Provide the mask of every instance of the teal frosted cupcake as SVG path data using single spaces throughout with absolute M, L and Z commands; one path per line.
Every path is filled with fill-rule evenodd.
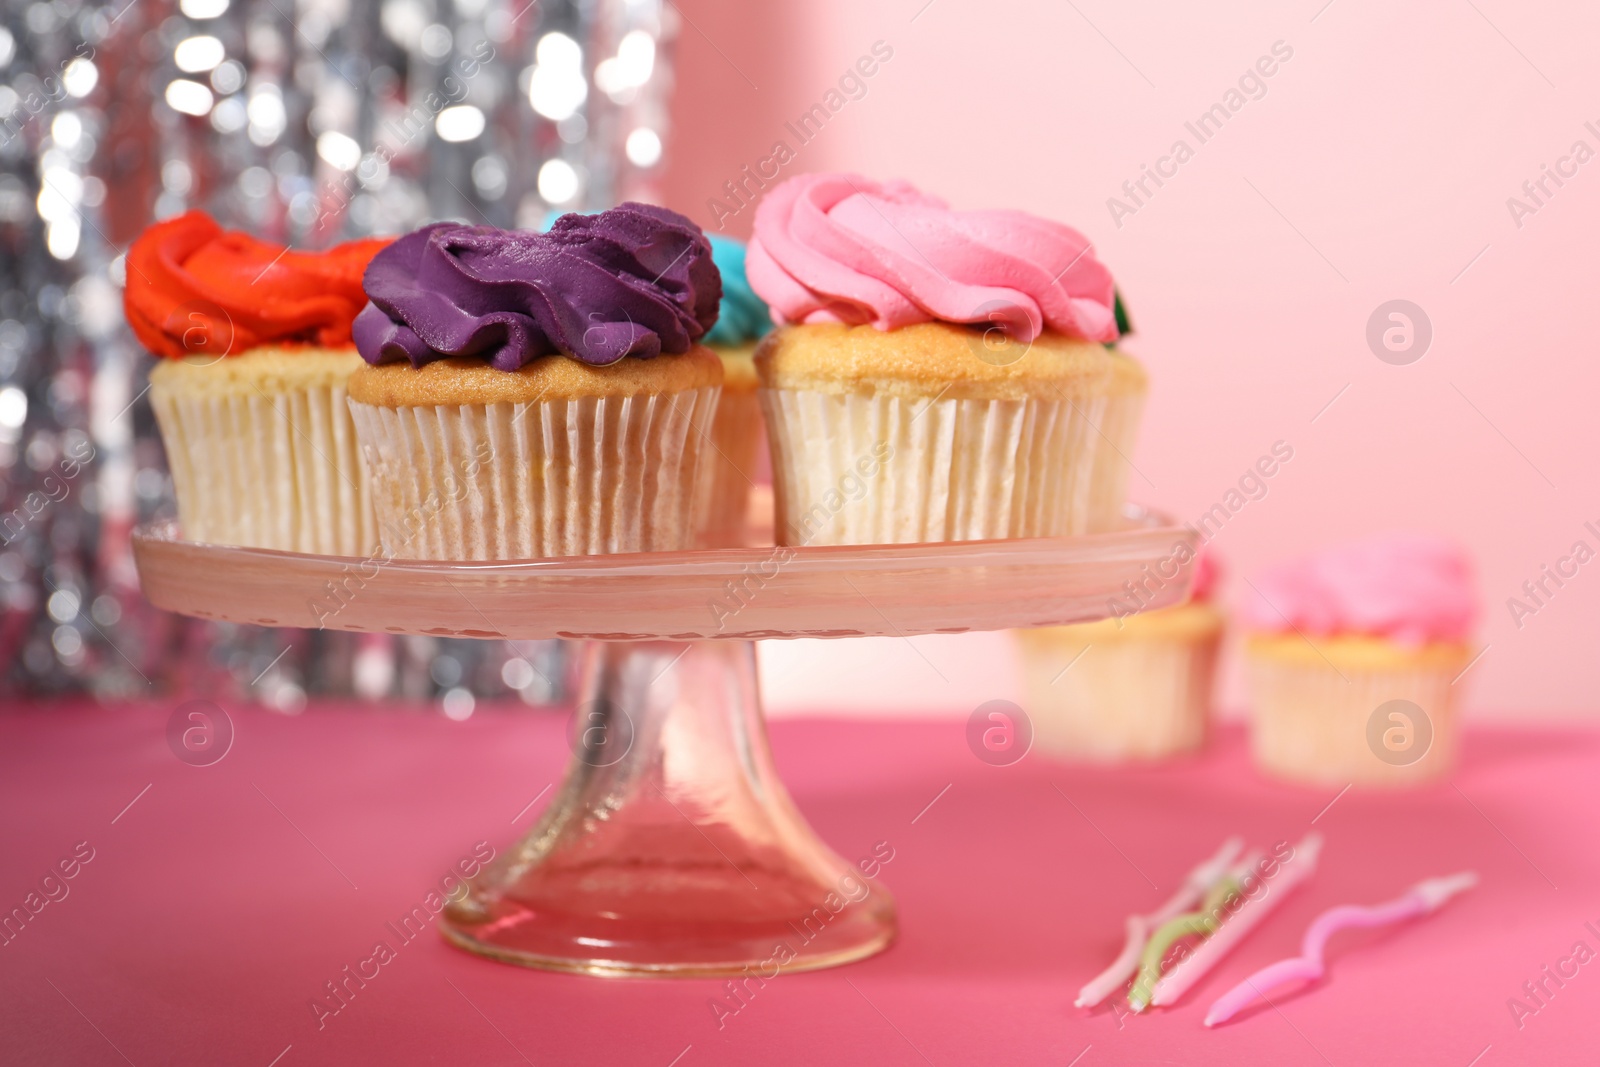
M 700 469 L 700 514 L 708 518 L 700 541 L 708 547 L 744 544 L 748 537 L 752 489 L 756 483 L 758 457 L 766 445 L 764 425 L 758 393 L 758 379 L 752 358 L 757 342 L 773 328 L 767 306 L 748 284 L 745 268 L 745 246 L 740 241 L 709 234 L 715 264 L 722 275 L 723 291 L 718 320 L 701 342 L 720 356 L 724 369 L 724 385 L 711 430 L 712 449 L 708 450 Z
M 758 459 L 766 450 L 766 435 L 753 356 L 757 342 L 773 329 L 767 304 L 753 291 L 746 277 L 746 244 L 730 238 L 707 234 L 723 288 L 716 323 L 699 341 L 718 355 L 724 366 L 724 383 L 706 449 L 699 466 L 696 502 L 697 514 L 703 517 L 697 540 L 701 547 L 741 546 L 750 538 L 752 508 L 763 516 L 753 525 L 771 527 L 771 488 L 761 487 L 752 501 L 752 490 L 757 490 Z M 540 229 L 548 231 L 564 213 L 552 211 L 543 218 Z

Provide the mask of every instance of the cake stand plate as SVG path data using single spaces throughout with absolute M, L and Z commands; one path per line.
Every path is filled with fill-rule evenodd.
M 440 920 L 445 937 L 464 948 L 508 963 L 600 975 L 770 976 L 857 960 L 885 949 L 896 934 L 895 906 L 869 857 L 851 865 L 822 843 L 798 813 L 774 770 L 760 708 L 753 643 L 757 639 L 947 633 L 1066 624 L 1179 603 L 1187 596 L 1196 534 L 1152 513 L 1132 510 L 1120 531 L 1084 537 L 907 545 L 743 548 L 503 562 L 447 562 L 317 556 L 183 542 L 171 523 L 140 528 L 132 539 L 144 594 L 158 607 L 190 616 L 248 624 L 513 640 L 566 638 L 586 640 L 579 699 L 567 737 L 574 754 L 563 785 L 533 830 L 452 897 Z

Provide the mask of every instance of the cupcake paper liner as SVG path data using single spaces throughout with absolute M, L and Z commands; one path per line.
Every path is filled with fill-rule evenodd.
M 786 544 L 873 544 L 1075 535 L 1115 528 L 1121 522 L 1127 462 L 1144 397 L 1135 393 L 1064 399 L 993 400 L 908 398 L 884 394 L 840 394 L 798 389 L 762 389 L 762 401 L 773 442 L 778 538 Z
M 725 388 L 718 403 L 710 434 L 710 441 L 701 458 L 699 479 L 700 511 L 704 521 L 700 542 L 703 547 L 740 546 L 746 542 L 750 496 L 755 475 L 757 449 L 763 442 L 763 421 L 760 402 L 754 390 L 730 391 Z
M 1109 640 L 1090 643 L 1056 639 L 1028 641 L 1023 647 L 1024 667 L 1035 746 L 1043 753 L 1083 760 L 1106 762 L 1160 759 L 1197 750 L 1205 743 L 1220 631 L 1194 638 Z
M 169 459 L 183 537 L 194 541 L 320 554 L 358 556 L 373 551 L 378 541 L 366 469 L 360 459 L 344 386 L 316 385 L 275 394 L 231 392 L 200 394 L 152 386 L 151 397 Z
M 576 398 L 526 403 L 388 407 L 352 402 L 350 406 L 373 481 L 375 510 L 384 554 L 392 558 L 459 560 L 510 559 L 677 550 L 693 547 L 697 531 L 696 478 L 720 389 L 711 387 L 673 394 Z
M 1259 769 L 1283 779 L 1336 788 L 1348 785 L 1399 785 L 1433 780 L 1449 772 L 1455 764 L 1458 746 L 1453 679 L 1460 666 L 1374 671 L 1341 668 L 1343 676 L 1330 665 L 1254 653 L 1248 655 L 1252 702 L 1252 751 Z M 1391 700 L 1407 700 L 1422 708 L 1431 737 L 1420 757 L 1401 751 L 1384 760 L 1375 750 L 1373 715 L 1380 706 Z M 1411 744 L 1420 744 L 1421 734 L 1413 728 Z M 1385 718 L 1376 730 L 1379 735 L 1391 725 Z
M 1120 525 L 1126 503 L 1130 463 L 1129 457 L 1135 449 L 1146 396 L 1143 391 L 1106 398 L 1100 415 L 1095 416 L 1098 433 L 1092 432 L 1095 446 L 1093 471 L 1091 475 L 1090 533 Z

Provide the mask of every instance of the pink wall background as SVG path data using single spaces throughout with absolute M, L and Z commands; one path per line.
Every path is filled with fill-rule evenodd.
M 1600 706 L 1600 559 L 1587 565 L 1518 629 L 1505 602 L 1580 539 L 1600 550 L 1600 504 L 1596 278 L 1600 159 L 1589 160 L 1518 227 L 1506 201 L 1581 140 L 1600 153 L 1600 75 L 1592 56 L 1600 15 L 1592 5 L 1429 0 L 1399 6 L 1359 0 L 1205 5 L 1023 0 L 809 0 L 805 3 L 683 0 L 667 202 L 714 229 L 708 198 L 790 133 L 784 130 L 880 39 L 894 54 L 784 171 L 848 169 L 879 177 L 903 176 L 963 207 L 1014 206 L 1069 222 L 1087 233 L 1118 278 L 1138 329 L 1131 346 L 1152 371 L 1153 389 L 1131 486 L 1135 498 L 1194 519 L 1279 439 L 1291 443 L 1296 456 L 1212 543 L 1231 573 L 1222 596 L 1239 596 L 1239 575 L 1307 548 L 1381 529 L 1416 528 L 1456 535 L 1479 559 L 1487 653 L 1464 680 L 1470 710 L 1507 715 L 1584 713 Z M 775 702 L 913 702 L 961 710 L 1015 688 L 1001 639 L 952 638 L 957 679 L 939 680 L 903 648 L 833 646 L 835 689 L 801 685 L 805 647 L 768 648 L 768 678 L 791 690 Z M 1378 304 L 1401 297 L 1423 307 L 1435 334 L 1425 357 L 1405 367 L 1381 363 L 1365 343 L 1366 322 Z M 1184 129 L 1280 40 L 1294 53 L 1206 144 Z M 1115 224 L 1105 202 L 1182 137 L 1197 151 L 1136 213 Z M 894 658 L 896 677 L 886 683 L 859 666 L 877 650 Z M 747 236 L 751 210 L 727 219 L 724 232 Z M 1243 699 L 1231 669 L 1226 701 Z

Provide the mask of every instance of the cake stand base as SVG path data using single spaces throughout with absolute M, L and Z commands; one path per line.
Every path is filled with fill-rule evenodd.
M 452 944 L 494 959 L 538 968 L 610 976 L 776 977 L 778 973 L 834 966 L 873 955 L 890 945 L 897 929 L 894 899 L 871 877 L 876 865 L 853 866 L 826 848 L 800 816 L 774 770 L 759 702 L 752 642 L 730 641 L 588 643 L 578 709 L 568 735 L 575 756 L 559 793 L 529 835 L 490 865 L 444 910 L 440 928 Z
M 1153 513 L 1130 508 L 1121 527 L 1087 536 L 915 544 L 755 547 L 546 559 L 462 562 L 321 556 L 184 541 L 171 521 L 137 529 L 132 540 L 142 588 L 155 606 L 191 616 L 246 624 L 504 640 L 591 639 L 583 697 L 570 738 L 575 757 L 561 790 L 531 835 L 493 862 L 440 916 L 444 935 L 465 949 L 508 962 L 590 974 L 764 976 L 843 963 L 881 951 L 895 937 L 895 904 L 873 876 L 892 855 L 871 854 L 852 867 L 822 845 L 797 813 L 774 772 L 757 695 L 752 639 L 923 635 L 1063 625 L 1182 603 L 1187 594 L 1199 532 Z

